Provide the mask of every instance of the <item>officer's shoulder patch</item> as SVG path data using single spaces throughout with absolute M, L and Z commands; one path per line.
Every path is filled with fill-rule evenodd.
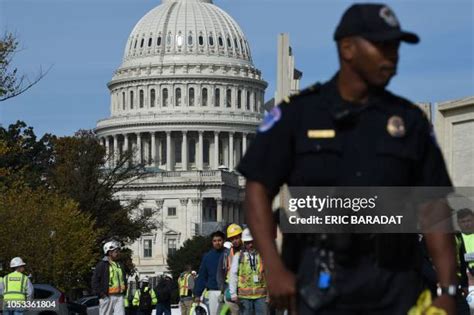
M 263 120 L 261 124 L 258 128 L 258 132 L 263 133 L 271 129 L 274 125 L 276 123 L 280 120 L 282 115 L 281 110 L 279 106 L 276 106 L 272 108 L 272 110 L 266 113 Z

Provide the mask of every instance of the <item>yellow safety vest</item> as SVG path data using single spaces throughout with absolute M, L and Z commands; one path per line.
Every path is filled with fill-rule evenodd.
M 467 253 L 473 253 L 474 251 L 474 233 L 472 234 L 466 234 L 462 233 L 461 235 L 462 237 L 466 252 Z M 469 268 L 474 268 L 474 262 L 466 262 Z
M 125 292 L 125 287 L 124 276 L 122 270 L 119 265 L 115 262 L 111 261 L 109 261 L 109 286 L 108 293 L 111 294 L 120 294 L 124 292 Z
M 28 282 L 28 278 L 23 274 L 16 271 L 9 274 L 3 279 L 4 287 L 3 295 L 4 297 L 4 301 L 26 301 L 27 296 Z
M 238 282 L 238 297 L 248 299 L 256 299 L 268 296 L 267 295 L 266 282 L 263 270 L 263 264 L 261 258 L 259 254 L 255 252 L 253 257 L 247 252 L 241 252 L 239 259 Z M 251 260 L 255 260 L 252 267 Z
M 179 290 L 179 295 L 182 296 L 186 297 L 189 296 L 189 292 L 188 294 L 189 288 L 189 277 L 191 277 L 191 274 L 186 272 L 181 276 L 180 276 L 178 280 Z
M 144 292 L 146 292 L 150 290 L 150 294 L 152 305 L 156 305 L 158 301 L 157 298 L 156 294 L 154 290 L 149 288 L 150 287 L 146 287 L 145 289 L 144 287 Z M 140 302 L 141 289 L 137 288 L 132 303 L 135 306 L 139 306 Z

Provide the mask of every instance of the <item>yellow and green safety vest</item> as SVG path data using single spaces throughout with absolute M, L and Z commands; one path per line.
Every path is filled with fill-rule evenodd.
M 472 234 L 465 234 L 463 233 L 461 234 L 465 248 L 466 253 L 473 253 L 474 251 L 474 233 Z M 474 268 L 474 262 L 466 262 L 469 268 Z
M 149 288 L 150 287 L 145 287 L 144 290 L 146 293 L 149 289 L 150 290 L 150 294 L 152 305 L 156 305 L 158 301 L 157 298 L 156 294 L 154 290 Z M 132 303 L 133 305 L 138 307 L 140 303 L 140 299 L 141 291 L 140 289 L 137 289 L 134 295 L 134 297 Z
M 267 295 L 266 282 L 263 270 L 263 263 L 259 254 L 255 252 L 253 255 L 248 252 L 241 252 L 239 259 L 238 282 L 238 297 L 248 299 L 256 299 L 268 296 Z
M 189 296 L 189 277 L 193 276 L 190 274 L 192 273 L 185 272 L 183 275 L 178 278 L 179 292 L 180 297 L 185 297 Z
M 111 261 L 109 261 L 109 286 L 108 293 L 111 294 L 120 294 L 124 292 L 125 292 L 125 287 L 124 276 L 122 270 L 119 265 L 115 262 Z
M 11 273 L 4 277 L 3 281 L 4 287 L 3 293 L 4 301 L 26 301 L 27 296 L 28 282 L 28 278 L 22 273 L 16 271 Z

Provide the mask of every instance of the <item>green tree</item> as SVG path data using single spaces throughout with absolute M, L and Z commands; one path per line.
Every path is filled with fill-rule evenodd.
M 49 70 L 44 73 L 40 68 L 39 74 L 34 79 L 30 79 L 27 75 L 19 75 L 17 68 L 11 66 L 11 64 L 13 57 L 18 50 L 19 43 L 13 34 L 7 33 L 0 38 L 0 102 L 19 95 L 26 91 L 41 80 L 46 75 Z
M 191 265 L 194 270 L 198 270 L 200 266 L 201 261 L 204 254 L 211 249 L 211 238 L 202 236 L 196 236 L 191 239 L 186 240 L 181 248 L 176 251 L 175 254 L 168 257 L 167 260 L 168 267 L 174 279 L 178 279 L 179 275 L 185 270 L 187 265 Z
M 9 182 L 13 183 L 20 180 L 32 187 L 44 186 L 46 176 L 52 164 L 52 154 L 53 150 L 52 146 L 53 136 L 46 134 L 39 139 L 35 134 L 33 128 L 28 126 L 22 121 L 18 121 L 14 124 L 12 124 L 6 129 L 0 126 L 0 142 L 3 148 L 0 153 L 0 167 L 7 176 L 0 176 L 0 185 L 8 185 Z
M 12 257 L 20 256 L 27 262 L 27 271 L 32 273 L 35 283 L 51 283 L 65 291 L 75 288 L 85 287 L 84 275 L 89 273 L 93 264 L 97 259 L 94 253 L 94 242 L 97 236 L 93 226 L 93 220 L 87 215 L 79 211 L 77 203 L 70 199 L 44 188 L 33 189 L 22 183 L 18 182 L 1 191 L 0 198 L 0 238 L 2 242 L 0 249 L 0 257 L 6 266 Z

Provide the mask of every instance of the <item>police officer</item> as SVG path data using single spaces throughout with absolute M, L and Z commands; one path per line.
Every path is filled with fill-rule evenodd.
M 334 34 L 340 63 L 340 70 L 330 81 L 320 86 L 313 86 L 276 107 L 265 118 L 238 169 L 247 178 L 246 195 L 246 216 L 258 249 L 266 264 L 267 285 L 271 300 L 280 308 L 290 307 L 300 314 L 405 314 L 418 298 L 421 279 L 416 270 L 416 235 L 390 235 L 371 238 L 360 235 L 342 235 L 342 242 L 325 242 L 312 235 L 284 235 L 283 256 L 291 259 L 283 261 L 278 254 L 273 238 L 274 223 L 272 217 L 271 202 L 284 182 L 290 186 L 452 186 L 442 156 L 433 138 L 429 122 L 417 106 L 385 90 L 391 78 L 396 74 L 400 41 L 416 44 L 420 40 L 416 34 L 402 31 L 394 12 L 383 4 L 354 4 L 344 14 Z M 451 315 L 455 315 L 456 267 L 453 235 L 439 233 L 425 234 L 428 249 L 436 269 L 439 286 L 439 296 L 434 299 L 433 305 L 444 309 Z M 323 249 L 333 251 L 337 272 L 331 283 L 330 290 L 319 291 L 310 299 L 296 280 L 295 273 L 299 272 L 302 279 L 320 266 L 301 266 L 304 255 L 315 248 L 320 260 Z M 383 250 L 391 246 L 399 252 L 388 260 Z M 446 215 L 449 209 L 443 205 L 441 212 Z

